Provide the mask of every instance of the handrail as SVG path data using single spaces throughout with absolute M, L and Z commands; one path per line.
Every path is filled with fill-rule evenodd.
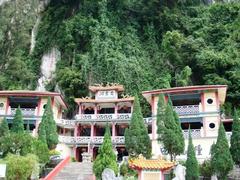
M 63 169 L 66 165 L 67 164 L 70 162 L 70 156 L 68 156 L 64 159 L 58 164 L 57 165 L 46 177 L 41 180 L 51 180 Z

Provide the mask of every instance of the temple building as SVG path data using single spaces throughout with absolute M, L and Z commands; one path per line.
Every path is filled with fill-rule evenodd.
M 90 97 L 80 98 L 76 98 L 75 101 L 76 102 L 78 111 L 76 115 L 74 120 L 62 120 L 62 122 L 58 124 L 59 137 L 60 143 L 57 148 L 62 154 L 66 155 L 71 154 L 71 156 L 75 157 L 77 161 L 82 161 L 82 154 L 86 152 L 91 154 L 93 159 L 95 159 L 98 152 L 99 147 L 103 142 L 105 127 L 107 124 L 110 126 L 112 142 L 117 155 L 119 162 L 123 156 L 127 156 L 128 154 L 125 148 L 124 142 L 124 132 L 130 122 L 133 106 L 134 97 L 125 96 L 121 93 L 125 90 L 122 85 L 114 84 L 113 85 L 103 86 L 100 85 L 96 86 L 89 86 L 90 93 Z
M 37 134 L 38 125 L 40 124 L 41 120 L 48 98 L 50 97 L 54 118 L 57 123 L 58 119 L 62 119 L 62 116 L 63 112 L 67 107 L 64 101 L 62 96 L 58 93 L 50 92 L 27 91 L 20 90 L 22 91 L 0 91 L 0 120 L 4 118 L 4 116 L 7 120 L 10 128 L 11 128 L 12 122 L 17 108 L 20 107 L 23 116 L 24 126 L 26 130 L 28 124 L 30 130 L 34 136 Z
M 156 119 L 158 99 L 159 95 L 163 94 L 165 98 L 166 103 L 170 97 L 174 109 L 178 114 L 185 139 L 185 148 L 187 148 L 188 134 L 188 129 L 190 125 L 192 132 L 193 144 L 195 145 L 196 155 L 198 160 L 201 161 L 209 157 L 210 157 L 210 150 L 211 146 L 217 139 L 219 125 L 220 121 L 222 121 L 227 131 L 228 139 L 231 134 L 231 129 L 232 119 L 226 119 L 220 112 L 220 106 L 223 105 L 226 97 L 227 85 L 203 85 L 201 86 L 196 86 L 178 87 L 165 89 L 161 89 L 148 91 L 144 91 L 142 94 L 151 105 L 152 113 L 151 124 L 152 122 L 152 153 L 156 158 L 160 155 L 166 155 L 166 152 L 163 147 L 158 141 Z M 185 159 L 187 155 L 183 155 L 179 158 Z

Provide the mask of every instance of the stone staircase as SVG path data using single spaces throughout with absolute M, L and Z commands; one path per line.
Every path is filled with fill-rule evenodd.
M 93 180 L 93 176 L 92 167 L 93 164 L 90 162 L 82 162 L 84 163 L 76 162 L 70 162 L 54 177 L 54 180 Z

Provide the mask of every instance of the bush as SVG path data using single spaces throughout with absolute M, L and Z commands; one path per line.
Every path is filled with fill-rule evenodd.
M 12 154 L 8 154 L 7 158 L 6 156 L 7 172 L 7 179 L 10 180 L 25 180 L 29 179 L 37 166 L 35 165 L 38 163 L 38 159 L 36 155 L 30 154 L 29 154 L 25 156 L 21 156 Z
M 211 177 L 213 174 L 213 170 L 211 166 L 211 161 L 209 160 L 205 160 L 200 166 L 200 172 L 201 176 L 207 177 Z
M 49 153 L 50 156 L 59 155 L 60 155 L 62 154 L 58 151 L 54 149 L 52 150 L 50 150 Z
M 71 162 L 77 162 L 77 161 L 75 157 L 71 157 Z
M 128 174 L 128 169 L 129 169 L 127 164 L 125 163 L 123 163 L 120 167 L 120 175 L 125 176 L 126 176 L 127 172 Z
M 32 152 L 31 146 L 32 148 L 32 143 L 34 139 L 30 134 L 26 133 L 20 133 L 22 134 L 14 133 L 10 133 L 0 138 L 0 142 L 1 146 L 0 147 L 0 151 L 3 152 L 3 157 L 4 157 L 9 153 L 23 155 L 23 156 L 27 154 Z
M 43 142 L 39 140 L 35 139 L 33 142 L 32 147 L 32 153 L 38 156 L 39 160 L 39 162 L 44 164 L 48 162 L 49 160 L 49 151 L 46 143 Z

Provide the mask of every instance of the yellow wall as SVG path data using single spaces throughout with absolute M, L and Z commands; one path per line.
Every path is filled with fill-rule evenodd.
M 205 112 L 210 112 L 217 111 L 219 109 L 216 97 L 216 93 L 214 92 L 205 92 L 204 95 L 204 102 Z M 210 105 L 207 101 L 208 99 L 212 99 L 213 101 L 212 105 L 211 103 Z
M 141 178 L 142 176 L 141 180 L 161 180 L 161 172 L 146 171 L 142 171 L 142 175 Z
M 62 116 L 58 117 L 58 111 L 60 107 L 59 104 L 55 101 L 54 100 L 52 111 L 53 109 L 53 114 L 55 121 L 59 118 L 62 118 L 60 117 Z M 44 108 L 43 107 L 46 103 L 47 105 L 48 97 L 42 97 L 41 100 L 40 107 L 39 111 L 40 110 L 39 116 L 42 116 L 44 112 Z

